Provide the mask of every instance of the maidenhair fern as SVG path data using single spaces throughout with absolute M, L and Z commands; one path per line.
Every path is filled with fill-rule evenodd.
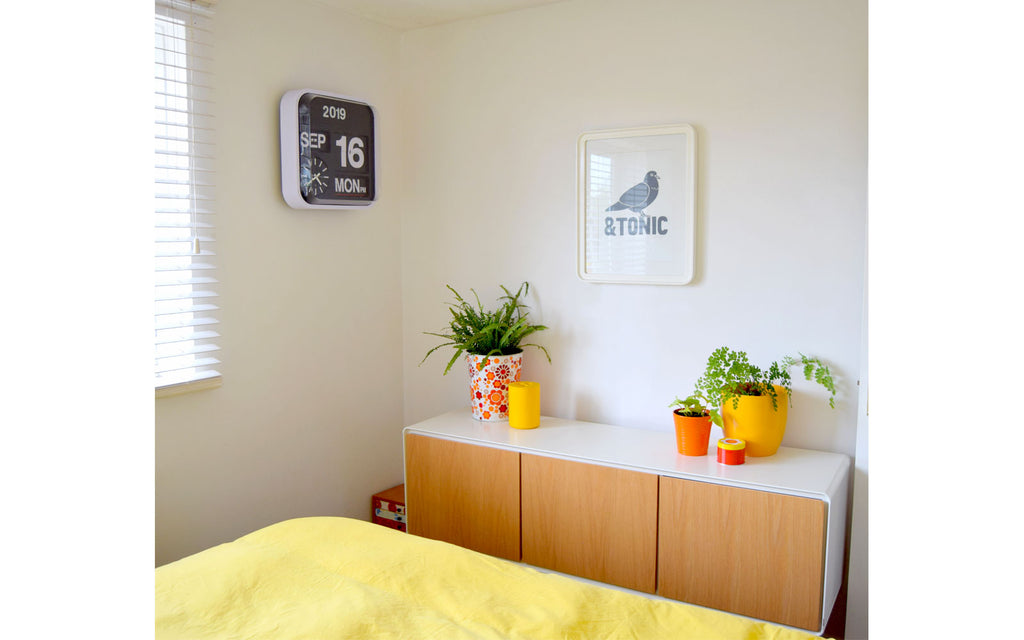
M 766 371 L 749 362 L 746 352 L 732 350 L 726 347 L 720 347 L 714 351 L 708 359 L 704 374 L 697 380 L 692 398 L 700 399 L 715 423 L 722 426 L 722 418 L 717 408 L 730 401 L 736 409 L 740 396 L 770 396 L 774 410 L 778 408 L 778 394 L 775 385 L 785 388 L 792 404 L 792 381 L 789 369 L 800 364 L 805 378 L 819 383 L 830 392 L 829 404 L 833 409 L 836 387 L 829 368 L 820 359 L 806 356 L 801 353 L 799 359 L 788 355 L 780 362 L 772 362 Z M 681 402 L 677 399 L 673 406 Z

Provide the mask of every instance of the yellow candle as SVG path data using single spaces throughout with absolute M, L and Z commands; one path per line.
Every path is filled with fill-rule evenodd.
M 530 429 L 538 427 L 540 422 L 540 390 L 539 383 L 530 381 L 511 382 L 508 386 L 508 411 L 509 425 L 514 428 L 521 429 Z

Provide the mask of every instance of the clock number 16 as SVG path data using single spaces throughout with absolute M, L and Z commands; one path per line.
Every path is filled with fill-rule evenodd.
M 359 137 L 354 137 L 342 136 L 334 142 L 340 150 L 340 159 L 341 167 L 361 168 L 364 164 L 365 160 L 364 149 L 365 144 L 363 139 Z

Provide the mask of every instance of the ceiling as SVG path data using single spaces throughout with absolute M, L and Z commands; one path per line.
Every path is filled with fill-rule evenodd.
M 564 0 L 316 0 L 321 4 L 328 5 L 373 21 L 382 23 L 400 30 L 408 30 L 450 22 L 463 19 L 503 13 L 531 7 L 555 3 Z

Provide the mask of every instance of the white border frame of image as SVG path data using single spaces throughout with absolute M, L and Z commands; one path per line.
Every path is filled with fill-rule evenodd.
M 577 187 L 576 191 L 577 209 L 577 276 L 584 281 L 600 283 L 652 284 L 665 285 L 685 285 L 691 283 L 694 277 L 696 220 L 695 215 L 695 158 L 696 136 L 694 126 L 687 124 L 677 124 L 591 131 L 580 135 L 577 142 Z M 674 135 L 686 135 L 686 176 L 684 214 L 689 223 L 684 229 L 682 248 L 691 258 L 684 263 L 684 271 L 678 274 L 664 275 L 632 274 L 591 274 L 587 272 L 586 257 L 586 243 L 587 143 L 594 140 L 645 136 Z

